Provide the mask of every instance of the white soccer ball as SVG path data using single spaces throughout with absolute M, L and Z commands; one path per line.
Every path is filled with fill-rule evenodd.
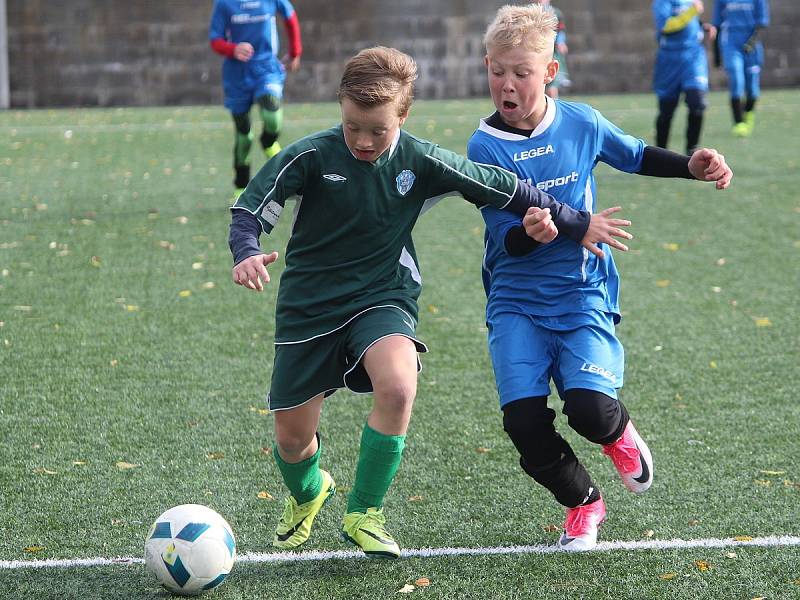
M 145 542 L 145 564 L 165 588 L 178 595 L 197 595 L 220 585 L 231 571 L 236 557 L 235 541 L 230 525 L 215 511 L 205 506 L 193 504 L 186 504 L 171 508 L 159 516 L 151 527 Z

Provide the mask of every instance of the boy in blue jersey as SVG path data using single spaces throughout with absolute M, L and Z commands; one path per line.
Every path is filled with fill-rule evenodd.
M 759 37 L 760 30 L 769 26 L 769 9 L 767 0 L 715 0 L 713 23 L 719 30 L 719 44 L 722 60 L 728 76 L 731 107 L 734 124 L 732 134 L 738 137 L 748 137 L 752 132 L 755 120 L 754 111 L 756 102 L 760 95 L 760 72 L 763 61 L 764 49 Z M 745 105 L 741 104 L 745 96 Z
M 634 427 L 616 392 L 623 384 L 623 349 L 615 334 L 615 324 L 620 321 L 618 274 L 608 247 L 597 256 L 560 235 L 545 245 L 519 235 L 532 219 L 528 214 L 523 221 L 487 207 L 482 212 L 486 225 L 486 250 L 483 275 L 488 298 L 487 309 L 488 340 L 506 431 L 519 452 L 522 470 L 550 491 L 566 510 L 566 521 L 558 544 L 568 552 L 594 548 L 599 524 L 605 519 L 605 506 L 599 490 L 566 441 L 554 429 L 555 412 L 547 408 L 550 379 L 556 384 L 570 426 L 585 438 L 603 447 L 628 489 L 638 494 L 650 488 L 654 472 L 650 451 Z M 703 148 L 689 157 L 658 148 L 625 134 L 588 105 L 548 99 L 543 88 L 557 74 L 558 62 L 551 59 L 556 18 L 536 4 L 524 7 L 506 6 L 500 9 L 484 37 L 490 92 L 497 111 L 482 121 L 468 143 L 468 157 L 478 162 L 502 166 L 571 207 L 595 212 L 597 205 L 593 169 L 599 160 L 625 172 L 664 177 L 678 177 L 716 182 L 717 189 L 728 188 L 733 173 L 717 151 Z
M 691 155 L 698 146 L 706 104 L 705 97 L 708 90 L 708 66 L 704 43 L 706 31 L 712 41 L 715 34 L 714 26 L 704 26 L 699 18 L 705 8 L 701 0 L 654 0 L 652 5 L 658 48 L 654 72 L 653 85 L 659 104 L 659 111 L 656 121 L 656 145 L 662 148 L 667 147 L 671 122 L 682 93 L 688 109 L 686 136 L 686 154 Z
M 257 104 L 263 124 L 260 140 L 266 159 L 272 158 L 281 148 L 277 140 L 281 131 L 283 114 L 281 106 L 286 69 L 293 71 L 298 70 L 302 51 L 299 23 L 293 7 L 289 0 L 215 0 L 209 31 L 210 45 L 214 51 L 225 57 L 222 72 L 225 107 L 231 112 L 235 127 L 235 140 L 233 154 L 235 197 L 239 195 L 250 180 L 250 151 L 254 135 L 251 130 L 250 111 L 253 104 Z M 276 25 L 276 14 L 281 16 L 285 24 L 289 46 L 288 55 L 278 60 L 279 42 Z

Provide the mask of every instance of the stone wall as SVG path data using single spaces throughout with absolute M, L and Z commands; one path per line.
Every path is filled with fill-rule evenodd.
M 7 0 L 11 107 L 148 105 L 220 103 L 220 59 L 208 47 L 207 28 L 213 0 Z M 467 97 L 486 94 L 481 35 L 497 7 L 507 2 L 483 0 L 294 0 L 301 24 L 305 50 L 301 70 L 287 80 L 286 95 L 290 101 L 333 100 L 344 61 L 361 48 L 377 44 L 392 45 L 411 53 L 419 62 L 420 76 L 416 96 L 420 98 Z M 568 26 L 571 74 L 575 93 L 649 91 L 655 45 L 649 0 L 559 0 Z M 792 35 L 800 26 L 798 0 L 771 0 L 772 24 L 764 36 L 767 52 L 762 81 L 764 87 L 800 86 L 800 47 Z M 724 86 L 723 72 L 712 73 L 714 88 Z M 709 16 L 713 0 L 707 0 Z

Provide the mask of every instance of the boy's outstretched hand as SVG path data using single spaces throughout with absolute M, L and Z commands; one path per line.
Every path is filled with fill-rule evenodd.
M 234 283 L 256 291 L 263 291 L 263 283 L 268 283 L 270 279 L 266 266 L 276 261 L 278 257 L 278 252 L 273 252 L 270 254 L 260 254 L 251 256 L 243 260 L 234 266 L 232 270 L 232 276 Z
M 629 248 L 614 238 L 633 239 L 633 235 L 619 227 L 629 227 L 632 223 L 628 220 L 613 218 L 610 216 L 622 210 L 622 207 L 613 207 L 604 210 L 596 214 L 592 214 L 589 227 L 581 243 L 582 246 L 599 258 L 604 258 L 604 253 L 595 244 L 604 243 L 612 247 L 626 252 Z
M 714 149 L 703 148 L 694 152 L 690 158 L 688 166 L 690 173 L 697 179 L 703 181 L 715 182 L 718 190 L 725 189 L 729 186 L 733 175 L 731 168 L 727 165 L 724 156 Z
M 552 220 L 549 208 L 541 209 L 537 207 L 530 207 L 522 220 L 522 224 L 528 236 L 541 243 L 549 243 L 558 235 L 558 231 Z

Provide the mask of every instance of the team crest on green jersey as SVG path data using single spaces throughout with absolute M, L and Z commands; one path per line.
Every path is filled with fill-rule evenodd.
M 404 196 L 406 195 L 413 185 L 415 180 L 415 176 L 413 172 L 409 170 L 403 170 L 396 178 L 396 186 L 399 193 Z

